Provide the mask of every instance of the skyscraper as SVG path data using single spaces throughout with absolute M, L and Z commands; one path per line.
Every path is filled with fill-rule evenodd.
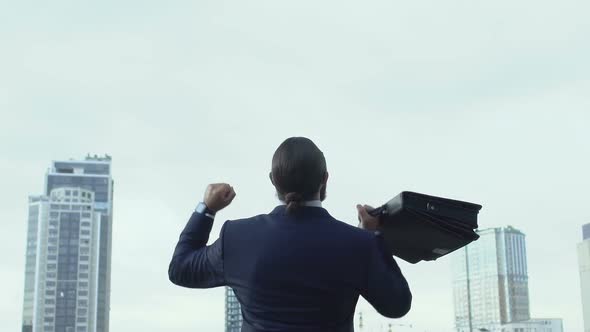
M 109 332 L 110 281 L 113 186 L 110 157 L 87 156 L 85 160 L 77 161 L 55 161 L 46 174 L 44 195 L 29 197 L 29 208 L 22 331 L 89 332 Z
M 590 223 L 583 226 L 583 241 L 577 245 L 579 269 L 580 273 L 581 291 L 582 305 L 584 325 L 584 332 L 590 332 Z
M 233 291 L 230 287 L 226 287 L 225 315 L 226 316 L 225 320 L 226 332 L 240 332 L 242 325 L 242 319 L 241 308 L 239 303 Z
M 458 332 L 472 332 L 481 329 L 494 330 L 498 325 L 529 320 L 530 316 L 527 266 L 525 242 L 525 235 L 514 227 L 495 228 L 478 231 L 480 239 L 453 254 L 452 262 L 455 316 L 455 324 Z

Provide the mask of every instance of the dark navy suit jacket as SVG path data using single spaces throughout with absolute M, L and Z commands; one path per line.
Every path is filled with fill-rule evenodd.
M 176 285 L 192 288 L 207 288 L 227 285 L 233 289 L 241 305 L 243 320 L 242 332 L 275 331 L 315 331 L 320 332 L 339 331 L 353 331 L 353 316 L 359 295 L 363 296 L 382 315 L 393 318 L 401 317 L 409 311 L 412 297 L 407 283 L 394 259 L 385 253 L 379 236 L 334 219 L 324 208 L 305 206 L 295 215 L 288 215 L 284 205 L 276 207 L 270 214 L 259 215 L 251 218 L 224 222 L 219 237 L 212 245 L 206 246 L 214 220 L 200 213 L 193 213 L 181 235 L 169 267 L 169 278 Z

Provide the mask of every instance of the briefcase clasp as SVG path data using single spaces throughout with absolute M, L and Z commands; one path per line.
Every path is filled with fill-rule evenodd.
M 432 203 L 428 202 L 427 205 L 427 210 L 434 211 L 436 210 L 436 208 Z

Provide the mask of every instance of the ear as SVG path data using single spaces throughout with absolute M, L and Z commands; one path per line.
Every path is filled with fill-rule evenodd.
M 329 177 L 329 173 L 326 171 L 324 174 L 324 176 L 322 182 L 323 185 L 326 185 Z
M 269 172 L 269 178 L 271 182 L 273 185 L 274 187 L 273 175 L 272 177 L 272 172 Z

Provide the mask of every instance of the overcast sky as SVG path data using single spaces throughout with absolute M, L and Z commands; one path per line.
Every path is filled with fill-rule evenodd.
M 532 317 L 563 317 L 567 332 L 582 332 L 581 302 L 575 245 L 581 241 L 581 225 L 590 221 L 589 198 L 590 178 L 590 4 L 587 0 L 523 1 L 321 1 L 112 1 L 57 1 L 39 3 L 7 1 L 0 3 L 0 202 L 0 235 L 0 295 L 0 331 L 19 331 L 21 322 L 28 195 L 42 193 L 44 172 L 53 159 L 82 158 L 87 152 L 112 154 L 115 183 L 111 331 L 223 331 L 224 289 L 190 290 L 175 287 L 167 280 L 167 265 L 179 233 L 209 182 L 228 181 L 238 192 L 233 204 L 217 216 L 229 220 L 271 211 L 277 202 L 267 176 L 273 151 L 286 137 L 303 135 L 313 139 L 326 155 L 330 176 L 325 206 L 336 219 L 356 223 L 355 203 L 381 204 L 404 189 L 481 203 L 480 227 L 514 226 L 526 233 Z M 414 294 L 413 310 L 395 324 L 411 324 L 416 328 L 399 327 L 399 331 L 452 331 L 453 323 L 450 256 L 433 263 L 400 264 Z M 385 322 L 364 301 L 357 309 L 375 329 Z M 220 219 L 211 233 L 217 238 Z

